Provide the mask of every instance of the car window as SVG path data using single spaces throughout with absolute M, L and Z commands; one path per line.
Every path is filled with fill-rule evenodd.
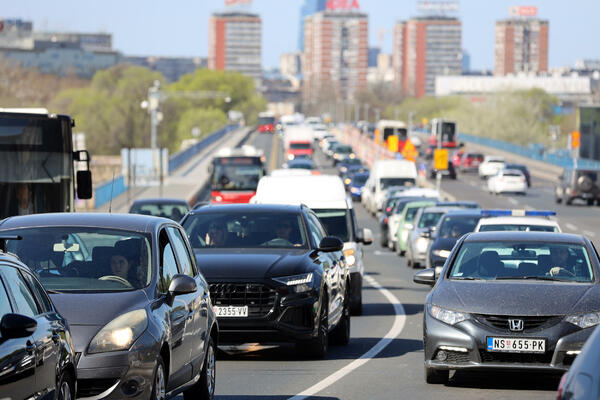
M 192 277 L 195 276 L 192 260 L 189 253 L 179 229 L 172 227 L 168 227 L 167 229 L 170 235 L 172 244 L 176 254 L 180 263 L 181 272 Z
M 427 212 L 422 214 L 420 220 L 419 218 L 418 227 L 421 228 L 426 228 L 430 227 L 435 226 L 438 222 L 443 213 L 435 212 Z
M 30 273 L 22 272 L 23 276 L 24 276 L 36 299 L 42 313 L 48 312 L 52 311 L 52 307 L 47 295 L 42 287 Z
M 164 293 L 168 292 L 169 286 L 174 276 L 179 273 L 174 253 L 172 247 L 165 230 L 162 230 L 160 236 L 160 273 L 159 288 L 160 292 Z
M 319 220 L 324 227 L 328 235 L 335 236 L 344 242 L 350 241 L 351 225 L 351 219 L 347 209 L 313 209 Z
M 12 313 L 13 311 L 10 304 L 10 303 L 6 290 L 3 284 L 2 279 L 0 279 L 0 320 L 5 314 Z
M 317 218 L 312 213 L 308 213 L 308 227 L 315 246 L 319 246 L 322 239 L 325 237 L 326 233 L 323 229 L 321 224 Z
M 32 317 L 36 316 L 40 313 L 33 294 L 32 294 L 23 277 L 15 267 L 8 267 L 4 269 L 4 275 L 6 278 L 7 282 L 10 282 L 10 290 L 13 296 L 17 310 L 16 311 L 17 313 Z

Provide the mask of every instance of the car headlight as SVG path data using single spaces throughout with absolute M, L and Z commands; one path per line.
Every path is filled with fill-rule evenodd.
M 454 311 L 445 309 L 434 305 L 429 305 L 428 307 L 429 313 L 432 317 L 450 325 L 454 325 L 465 320 L 469 319 L 469 314 Z
M 600 312 L 592 312 L 590 313 L 567 316 L 566 321 L 578 326 L 581 328 L 586 328 L 594 326 L 600 324 Z
M 288 154 L 288 160 L 293 160 L 294 159 L 294 155 L 292 154 Z
M 351 193 L 355 193 L 355 194 L 360 192 L 358 188 L 356 187 L 351 187 L 350 190 Z
M 347 167 L 341 167 L 340 170 L 340 172 L 344 173 L 347 172 Z
M 348 249 L 343 251 L 348 266 L 351 266 L 355 264 L 356 263 L 356 259 L 355 250 L 353 249 Z
M 146 310 L 140 309 L 123 314 L 114 319 L 102 328 L 94 337 L 91 341 L 88 347 L 88 354 L 125 350 L 129 349 L 132 345 L 146 329 L 148 325 L 148 320 Z
M 426 251 L 428 243 L 428 240 L 425 238 L 419 237 L 416 241 L 416 247 L 418 252 L 422 252 L 421 253 Z
M 294 292 L 299 293 L 305 292 L 311 290 L 313 286 L 313 272 L 309 273 L 283 277 L 273 278 L 274 281 L 281 283 L 291 288 Z
M 432 252 L 435 256 L 437 256 L 443 258 L 448 258 L 452 251 L 440 249 L 437 249 Z

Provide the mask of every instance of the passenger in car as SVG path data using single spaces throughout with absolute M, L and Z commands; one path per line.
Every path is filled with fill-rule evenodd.
M 227 235 L 226 234 L 227 231 L 225 222 L 221 220 L 213 220 L 209 225 L 206 244 L 207 243 L 209 247 L 224 247 L 226 244 Z

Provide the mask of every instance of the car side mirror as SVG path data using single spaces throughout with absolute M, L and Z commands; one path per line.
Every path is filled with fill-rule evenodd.
M 76 176 L 77 186 L 77 197 L 80 199 L 92 199 L 92 174 L 90 170 L 81 170 L 77 172 Z
M 197 289 L 197 285 L 195 279 L 187 275 L 181 274 L 177 274 L 173 276 L 173 277 L 169 286 L 168 293 L 169 301 L 169 305 L 173 305 L 173 300 L 176 296 L 185 294 L 194 293 Z
M 37 330 L 37 321 L 34 319 L 24 315 L 10 313 L 4 315 L 0 322 L 0 333 L 3 339 L 11 339 L 31 336 Z
M 372 231 L 368 228 L 362 228 L 364 229 L 359 229 L 357 233 L 357 241 L 366 245 L 368 245 L 372 244 L 373 240 L 373 236 Z
M 414 274 L 413 279 L 414 282 L 420 284 L 424 284 L 432 286 L 435 284 L 436 280 L 436 276 L 435 269 L 431 268 L 429 268 L 418 272 Z
M 327 236 L 322 239 L 319 245 L 319 250 L 323 252 L 330 252 L 341 251 L 343 248 L 343 243 L 339 238 L 332 236 Z
M 421 233 L 421 237 L 426 238 L 431 238 L 432 234 L 432 230 L 430 229 L 428 229 L 426 230 Z

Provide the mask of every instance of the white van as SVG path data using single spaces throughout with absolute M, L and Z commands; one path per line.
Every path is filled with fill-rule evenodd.
M 261 178 L 258 185 L 256 194 L 249 202 L 260 204 L 304 204 L 314 211 L 326 229 L 328 234 L 339 237 L 344 243 L 343 251 L 350 273 L 349 293 L 351 314 L 356 315 L 362 314 L 362 283 L 364 272 L 364 267 L 362 256 L 361 243 L 367 245 L 372 243 L 373 239 L 372 233 L 368 228 L 358 229 L 352 201 L 346 193 L 343 182 L 338 176 L 330 175 L 313 175 L 311 176 L 269 176 Z
M 381 209 L 387 194 L 387 188 L 391 186 L 416 186 L 418 176 L 416 166 L 414 162 L 406 160 L 379 160 L 374 163 L 369 177 L 363 190 L 361 200 L 368 211 L 374 215 Z

